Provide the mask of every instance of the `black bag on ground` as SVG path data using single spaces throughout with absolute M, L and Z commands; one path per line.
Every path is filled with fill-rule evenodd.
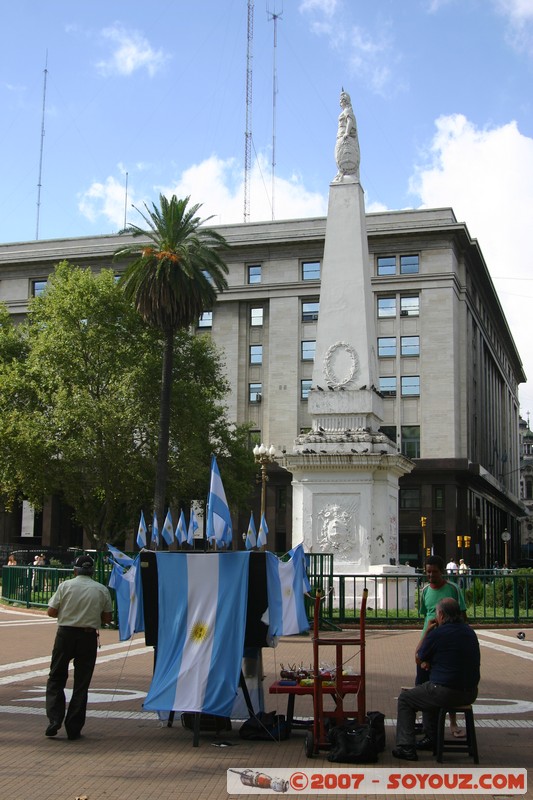
M 385 716 L 382 712 L 372 711 L 367 713 L 366 720 L 375 734 L 378 752 L 384 752 L 386 745 L 385 722 Z
M 256 716 L 248 718 L 239 729 L 239 736 L 246 740 L 277 741 L 286 740 L 289 736 L 289 729 L 284 715 L 279 715 L 274 712 L 259 712 Z
M 328 734 L 328 739 L 331 745 L 328 755 L 328 761 L 344 764 L 375 764 L 378 759 L 379 747 L 378 743 L 379 735 L 369 722 L 365 722 L 361 725 L 357 722 L 350 722 L 343 726 L 331 729 Z

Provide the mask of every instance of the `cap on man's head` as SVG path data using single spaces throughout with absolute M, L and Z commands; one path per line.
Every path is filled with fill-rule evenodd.
M 74 563 L 74 567 L 78 572 L 79 574 L 86 575 L 92 575 L 94 568 L 94 564 L 93 560 L 90 556 L 86 555 L 82 555 L 77 558 Z

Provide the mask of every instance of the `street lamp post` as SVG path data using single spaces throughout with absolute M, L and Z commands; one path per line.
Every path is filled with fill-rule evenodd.
M 511 538 L 511 535 L 506 528 L 501 534 L 501 538 L 504 543 L 504 559 L 505 567 L 509 567 L 508 552 L 509 542 Z
M 270 464 L 276 463 L 274 458 L 276 450 L 272 444 L 268 447 L 262 443 L 253 448 L 254 461 L 261 466 L 261 518 L 264 514 L 266 520 L 266 484 L 268 480 L 267 467 Z

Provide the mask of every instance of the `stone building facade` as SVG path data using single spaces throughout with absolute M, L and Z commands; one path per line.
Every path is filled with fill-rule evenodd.
M 474 568 L 503 562 L 501 531 L 511 532 L 510 562 L 518 561 L 520 554 L 520 519 L 525 513 L 520 497 L 520 462 L 518 385 L 525 380 L 522 365 L 479 245 L 449 208 L 366 214 L 372 274 L 379 384 L 376 388 L 383 396 L 383 430 L 403 454 L 414 460 L 415 469 L 400 479 L 399 518 L 399 560 L 421 564 L 425 552 L 464 558 Z M 209 334 L 223 351 L 232 392 L 228 398 L 229 419 L 253 423 L 252 443 L 273 444 L 278 453 L 291 452 L 295 438 L 309 427 L 308 404 L 320 307 L 320 272 L 324 249 L 325 218 L 313 218 L 218 226 L 232 246 L 226 257 L 229 268 L 228 288 L 198 322 L 198 333 Z M 0 244 L 0 299 L 17 320 L 25 316 L 31 296 L 44 290 L 49 273 L 61 259 L 97 270 L 112 265 L 112 254 L 125 237 L 107 236 Z M 274 465 L 269 468 L 267 513 L 272 549 L 283 551 L 291 546 L 291 475 Z M 66 522 L 56 502 L 49 500 L 35 522 L 35 543 L 54 544 L 80 536 Z M 6 513 L 0 507 L 0 542 L 19 542 L 23 512 Z M 235 530 L 246 531 L 249 509 L 236 520 Z M 353 298 L 353 313 L 357 315 L 358 297 Z

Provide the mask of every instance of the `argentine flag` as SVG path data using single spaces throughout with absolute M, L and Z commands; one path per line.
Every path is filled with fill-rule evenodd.
M 192 507 L 191 505 L 190 518 L 187 539 L 187 543 L 192 546 L 194 545 L 194 535 L 196 531 L 197 531 L 199 527 L 193 505 Z
M 261 516 L 259 532 L 257 538 L 257 547 L 265 547 L 267 543 L 268 528 L 265 517 L 264 512 Z
M 147 544 L 147 530 L 146 526 L 143 512 L 141 510 L 141 514 L 136 541 L 139 548 L 146 548 Z
M 117 548 L 107 543 L 107 547 L 113 561 L 119 564 L 124 567 L 129 567 L 134 563 L 134 559 L 124 553 Z
M 154 511 L 152 527 L 151 541 L 154 542 L 158 547 L 159 543 L 159 532 L 157 516 L 156 512 Z
M 138 556 L 130 567 L 125 573 L 119 564 L 115 563 L 109 579 L 108 586 L 116 591 L 119 622 L 119 641 L 129 640 L 134 632 L 141 632 L 145 630 L 140 565 L 140 556 Z
M 257 543 L 257 538 L 254 520 L 252 511 L 250 518 L 248 529 L 246 536 L 245 545 L 247 550 L 251 550 L 252 548 L 256 547 Z
M 211 478 L 208 502 L 207 533 L 206 539 L 210 540 L 214 539 L 217 544 L 226 543 L 228 546 L 232 541 L 232 526 L 231 517 L 223 485 L 215 456 L 213 454 L 211 465 Z
M 162 532 L 162 535 L 166 543 L 169 545 L 174 541 L 174 531 L 172 518 L 170 508 L 169 508 L 166 516 Z
M 175 534 L 177 542 L 181 545 L 186 541 L 187 537 L 187 533 L 184 513 L 182 509 L 180 515 L 179 520 L 177 525 Z
M 269 625 L 269 636 L 293 635 L 306 631 L 309 627 L 304 600 L 304 594 L 310 587 L 306 571 L 303 544 L 299 544 L 295 549 L 289 551 L 290 559 L 284 563 L 274 553 L 267 551 L 266 556 L 268 611 L 268 620 L 263 614 L 263 621 Z
M 247 602 L 249 554 L 242 551 L 201 554 L 184 552 L 174 553 L 157 552 L 159 607 L 158 638 L 156 665 L 144 707 L 149 710 L 171 710 L 208 713 L 221 716 L 229 716 L 237 693 L 243 655 Z

